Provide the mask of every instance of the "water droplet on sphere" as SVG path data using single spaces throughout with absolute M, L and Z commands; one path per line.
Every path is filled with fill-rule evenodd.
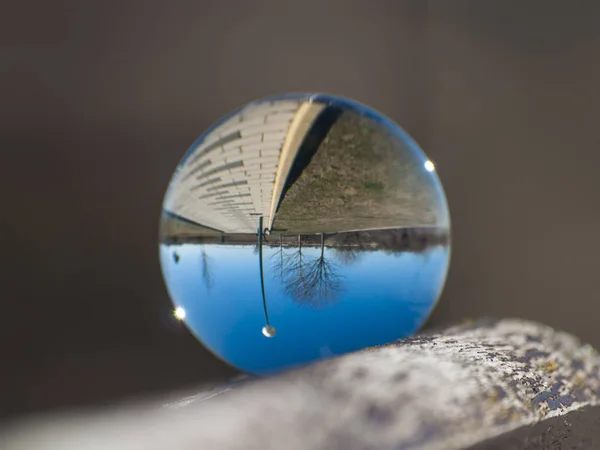
M 175 314 L 210 351 L 245 373 L 266 374 L 323 358 L 389 342 L 415 333 L 432 311 L 443 289 L 450 258 L 450 222 L 445 196 L 434 165 L 404 130 L 376 111 L 350 100 L 324 95 L 293 94 L 252 102 L 217 122 L 194 143 L 177 166 L 165 196 L 160 227 L 160 259 L 164 278 L 175 308 Z

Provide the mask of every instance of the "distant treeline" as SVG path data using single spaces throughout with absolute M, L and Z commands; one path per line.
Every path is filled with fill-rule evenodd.
M 411 228 L 365 231 L 355 232 L 349 232 L 326 236 L 325 241 L 326 246 L 337 247 L 347 247 L 356 248 L 360 250 L 382 250 L 401 251 L 420 252 L 435 246 L 448 246 L 450 237 L 448 229 L 432 228 L 427 228 Z
M 449 231 L 445 228 L 425 227 L 423 228 L 406 228 L 335 233 L 303 235 L 272 235 L 263 240 L 263 245 L 271 247 L 318 247 L 322 245 L 326 247 L 356 251 L 388 250 L 394 252 L 398 251 L 421 252 L 436 246 L 448 246 L 450 239 Z M 258 236 L 254 234 L 230 234 L 232 235 L 174 237 L 164 240 L 163 244 L 181 244 L 185 243 L 208 244 L 241 245 L 258 245 Z

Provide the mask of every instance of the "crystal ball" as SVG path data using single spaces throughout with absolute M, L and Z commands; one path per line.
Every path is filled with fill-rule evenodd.
M 450 221 L 446 198 L 435 167 L 409 134 L 380 112 L 348 99 L 322 94 L 290 94 L 253 101 L 219 120 L 194 142 L 175 169 L 164 199 L 159 236 L 159 254 L 164 280 L 173 305 L 173 314 L 214 354 L 239 370 L 256 375 L 265 375 L 321 359 L 391 342 L 415 333 L 430 315 L 443 289 L 450 260 Z

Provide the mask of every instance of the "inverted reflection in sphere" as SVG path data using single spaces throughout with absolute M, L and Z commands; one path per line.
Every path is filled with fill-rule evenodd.
M 289 95 L 253 102 L 220 120 L 193 144 L 176 169 L 165 196 L 160 227 L 160 260 L 167 288 L 176 308 L 176 315 L 209 350 L 238 369 L 251 373 L 265 374 L 330 356 L 342 354 L 408 336 L 419 329 L 433 309 L 443 289 L 450 257 L 450 224 L 446 200 L 434 166 L 408 134 L 379 112 L 348 100 L 325 95 Z

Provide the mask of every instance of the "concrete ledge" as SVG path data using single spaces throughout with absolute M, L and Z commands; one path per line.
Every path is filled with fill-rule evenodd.
M 179 400 L 124 408 L 83 416 L 55 418 L 13 425 L 0 434 L 0 448 L 7 450 L 136 449 L 348 449 L 475 449 L 600 448 L 600 358 L 597 352 L 574 337 L 539 324 L 517 320 L 481 321 L 464 324 L 319 363 L 271 378 L 258 380 L 243 379 L 211 388 Z

